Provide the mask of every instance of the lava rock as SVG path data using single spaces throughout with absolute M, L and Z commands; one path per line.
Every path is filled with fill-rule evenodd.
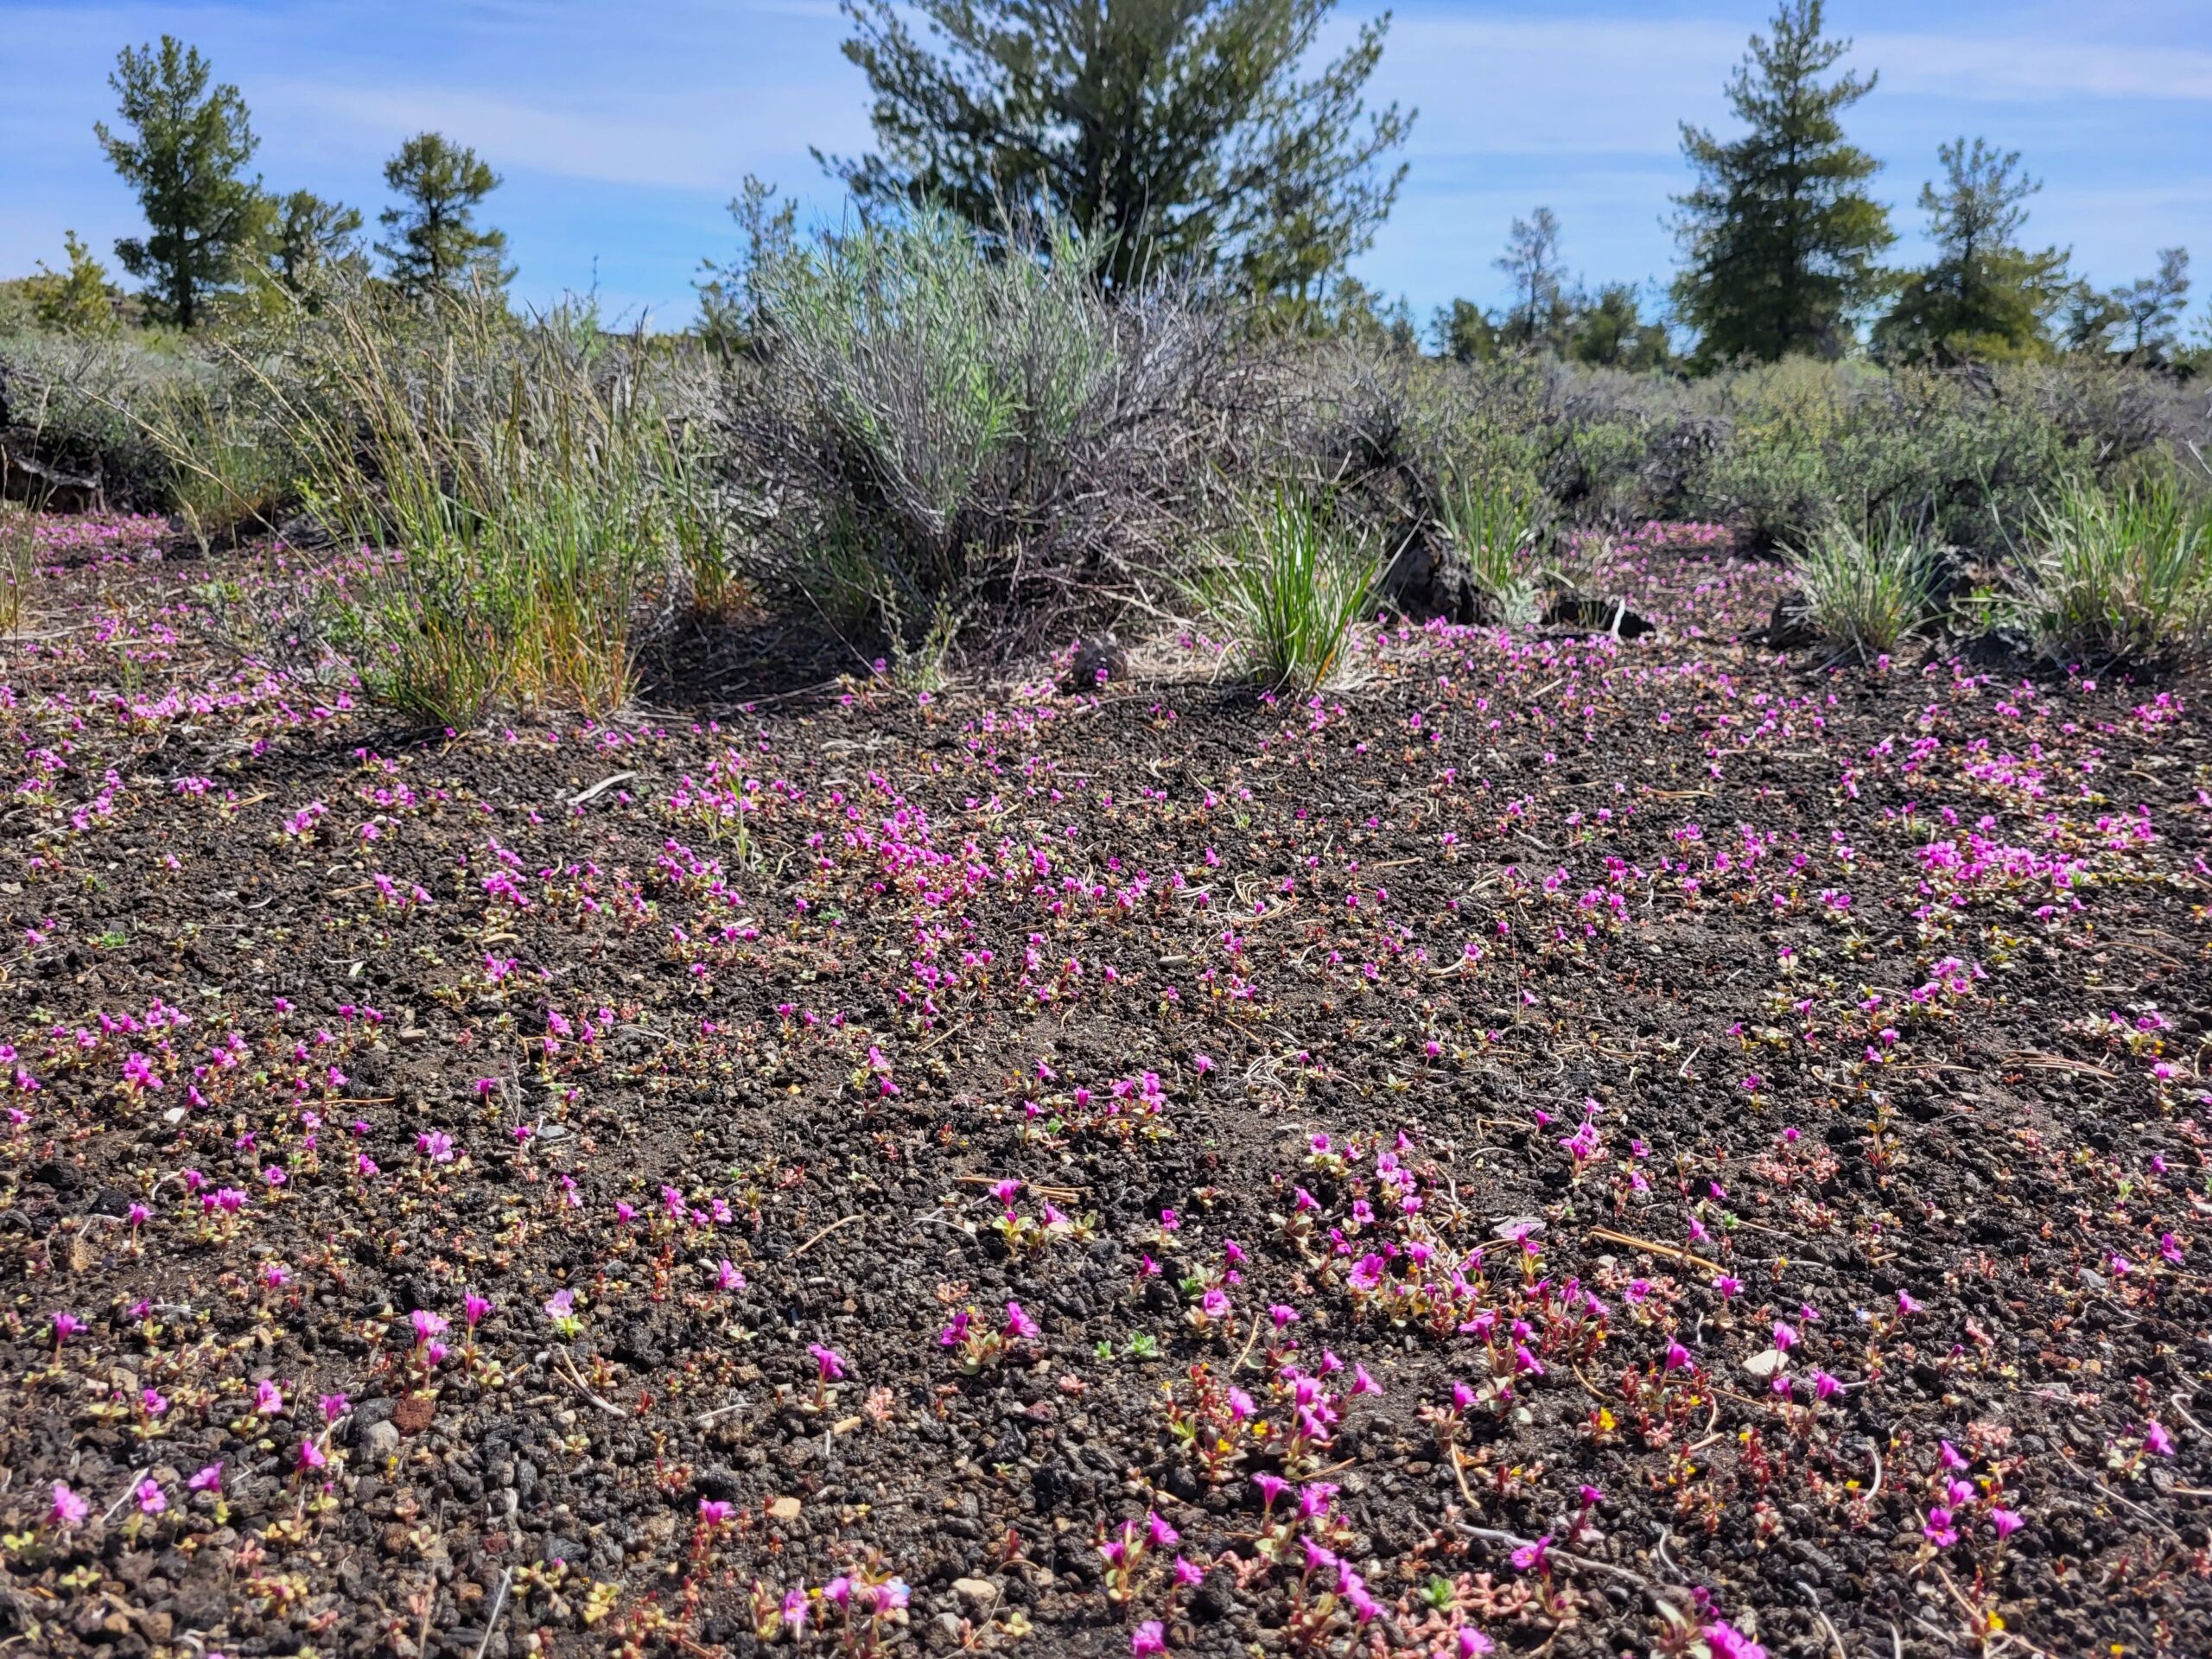
M 1766 626 L 1753 636 L 1762 644 L 1777 650 L 1797 649 L 1816 644 L 1822 635 L 1814 620 L 1810 608 L 1802 594 L 1783 594 L 1776 602 Z
M 987 1617 L 1001 1599 L 1000 1588 L 987 1580 L 970 1577 L 955 1579 L 951 1587 L 963 1611 L 971 1619 L 980 1620 Z
M 1627 608 L 1624 602 L 1615 599 L 1567 592 L 1555 597 L 1541 616 L 1542 626 L 1611 634 L 1629 640 L 1656 631 L 1654 623 Z
M 1114 633 L 1077 640 L 1071 665 L 1062 683 L 1062 690 L 1071 694 L 1097 690 L 1109 683 L 1127 680 L 1129 671 L 1128 655 Z

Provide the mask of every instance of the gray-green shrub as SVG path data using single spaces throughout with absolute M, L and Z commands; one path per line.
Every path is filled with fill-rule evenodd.
M 1160 288 L 1106 300 L 1090 281 L 1090 251 L 1065 228 L 983 244 L 963 220 L 925 208 L 767 251 L 748 275 L 758 319 L 757 365 L 740 372 L 733 391 L 741 459 L 759 498 L 765 570 L 795 576 L 836 621 L 924 626 L 942 600 L 963 615 L 1011 609 L 1081 586 L 1097 587 L 1162 561 L 1205 461 L 1192 410 L 1230 382 L 1223 315 L 1187 293 Z

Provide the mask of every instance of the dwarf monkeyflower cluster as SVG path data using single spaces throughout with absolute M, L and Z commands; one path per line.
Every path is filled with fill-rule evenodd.
M 952 1351 L 957 1368 L 967 1376 L 995 1369 L 1022 1355 L 1040 1336 L 1040 1328 L 1016 1300 L 1005 1302 L 1003 1322 L 995 1324 L 981 1319 L 973 1307 L 957 1311 L 939 1334 L 939 1345 Z

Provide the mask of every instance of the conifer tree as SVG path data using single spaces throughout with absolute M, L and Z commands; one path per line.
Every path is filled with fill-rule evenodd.
M 149 228 L 145 236 L 124 238 L 114 245 L 118 259 L 130 274 L 146 282 L 148 308 L 155 317 L 189 330 L 203 318 L 208 296 L 236 284 L 263 222 L 258 183 L 243 173 L 258 144 L 237 86 L 211 83 L 211 67 L 198 51 L 164 34 L 158 48 L 123 48 L 109 83 L 118 94 L 120 131 L 98 122 L 94 130 L 113 166 L 137 194 Z
M 1674 286 L 1677 310 L 1699 335 L 1698 356 L 1707 363 L 1745 358 L 1770 361 L 1794 353 L 1839 355 L 1852 337 L 1854 315 L 1883 293 L 1885 280 L 1877 259 L 1894 239 L 1885 208 L 1862 188 L 1879 164 L 1844 137 L 1840 116 L 1874 88 L 1877 76 L 1847 73 L 1822 79 L 1849 51 L 1850 42 L 1824 35 L 1821 0 L 1783 0 L 1769 38 L 1755 35 L 1727 89 L 1729 103 L 1748 130 L 1728 142 L 1685 123 L 1681 143 L 1699 181 L 1681 198 L 1676 228 L 1687 261 Z
M 1165 267 L 1221 269 L 1261 296 L 1316 303 L 1388 216 L 1406 168 L 1392 160 L 1413 119 L 1393 105 L 1370 114 L 1362 96 L 1382 53 L 1389 15 L 1364 24 L 1342 54 L 1309 74 L 1305 65 L 1335 0 L 844 0 L 855 30 L 843 51 L 869 79 L 878 152 L 855 161 L 824 158 L 864 203 L 937 200 L 988 232 L 1027 213 L 1060 216 L 1105 249 L 1100 281 L 1116 287 Z
M 2042 355 L 2051 346 L 2047 326 L 2068 294 L 2067 252 L 2056 247 L 2030 253 L 2018 245 L 2028 215 L 2024 203 L 2041 186 L 2019 169 L 2019 153 L 1996 150 L 1980 137 L 1939 145 L 1944 185 L 1925 184 L 1919 198 L 1938 257 L 1929 267 L 1907 277 L 1890 313 L 1875 327 L 1874 342 L 1885 353 L 1955 360 L 1996 360 Z
M 418 297 L 472 282 L 502 289 L 515 273 L 501 264 L 507 244 L 504 232 L 476 226 L 474 211 L 503 181 L 471 148 L 454 144 L 436 132 L 423 132 L 410 137 L 385 167 L 385 183 L 404 200 L 381 213 L 378 222 L 394 234 L 391 241 L 377 243 L 375 251 L 387 260 L 390 280 L 404 294 Z

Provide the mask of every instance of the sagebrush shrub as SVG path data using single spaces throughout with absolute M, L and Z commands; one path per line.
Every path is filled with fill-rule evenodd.
M 759 315 L 758 363 L 735 388 L 741 458 L 768 506 L 761 517 L 774 571 L 795 575 L 835 620 L 866 618 L 889 632 L 935 615 L 939 601 L 963 613 L 1015 608 L 1049 586 L 1063 599 L 1075 584 L 1104 585 L 1125 554 L 1157 561 L 1166 543 L 1162 516 L 1203 470 L 1203 438 L 1189 418 L 1207 396 L 1226 384 L 1224 316 L 1185 292 L 1158 288 L 1108 301 L 1090 281 L 1088 246 L 1064 227 L 982 242 L 963 220 L 925 208 L 768 251 L 747 279 Z

